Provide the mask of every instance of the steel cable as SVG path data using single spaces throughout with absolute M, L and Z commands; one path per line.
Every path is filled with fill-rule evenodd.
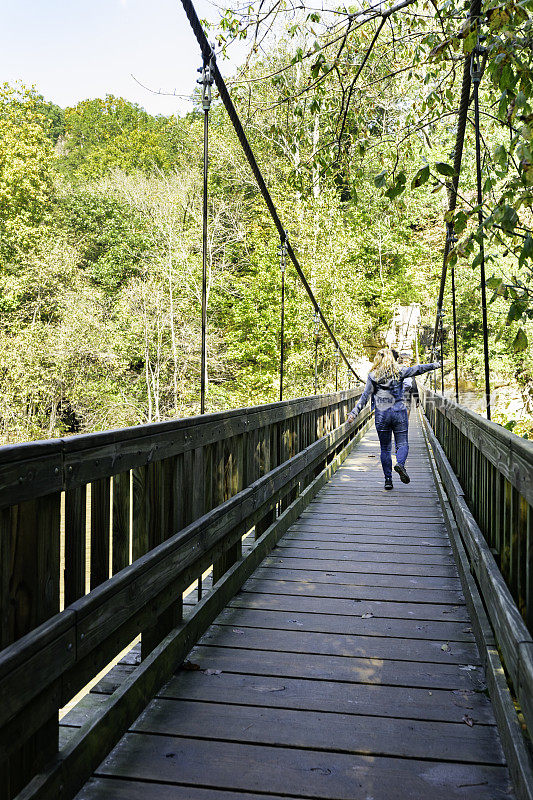
M 183 7 L 199 45 L 204 62 L 208 62 L 212 59 L 213 68 L 212 73 L 221 98 L 258 185 L 281 240 L 286 242 L 286 250 L 309 297 L 315 310 L 328 334 L 341 355 L 348 368 L 359 381 L 365 383 L 351 365 L 327 321 L 298 261 L 263 177 L 245 133 L 243 127 L 224 80 L 220 72 L 213 52 L 198 17 L 193 3 L 189 0 L 181 0 Z

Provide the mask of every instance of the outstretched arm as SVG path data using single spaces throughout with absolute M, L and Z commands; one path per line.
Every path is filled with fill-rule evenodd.
M 410 377 L 423 374 L 430 371 L 437 369 L 441 367 L 441 362 L 440 361 L 427 364 L 419 364 L 409 367 L 403 368 L 400 373 L 401 377 L 404 378 Z
M 411 388 L 411 396 L 415 398 L 416 405 L 418 406 L 420 401 L 419 400 L 419 392 L 417 384 L 415 379 L 413 377 Z
M 347 418 L 347 421 L 353 422 L 367 402 L 369 398 L 374 392 L 374 385 L 370 377 L 368 377 L 365 387 L 361 396 L 358 402 L 349 414 Z

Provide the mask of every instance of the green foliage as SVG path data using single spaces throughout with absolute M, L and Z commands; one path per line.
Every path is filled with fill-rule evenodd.
M 68 238 L 76 244 L 79 252 L 79 267 L 85 270 L 95 283 L 107 292 L 114 292 L 131 276 L 140 271 L 144 260 L 148 257 L 151 239 L 143 221 L 129 205 L 112 196 L 85 190 L 77 190 L 67 194 L 60 199 L 57 212 L 58 222 L 63 225 Z
M 388 42 L 377 40 L 348 108 L 340 107 L 339 76 L 348 87 L 375 31 L 355 26 L 341 48 L 325 45 L 323 14 L 305 12 L 305 25 L 291 25 L 275 47 L 251 61 L 231 91 L 293 246 L 323 310 L 350 358 L 363 360 L 383 344 L 396 304 L 420 303 L 425 323 L 431 323 L 442 262 L 445 220 L 460 238 L 448 261 L 456 273 L 462 381 L 474 388 L 482 375 L 478 250 L 483 235 L 487 259 L 492 362 L 499 385 L 533 398 L 533 366 L 527 342 L 531 334 L 531 297 L 527 278 L 533 253 L 529 180 L 530 115 L 526 81 L 512 58 L 496 92 L 511 99 L 498 115 L 513 109 L 512 131 L 485 117 L 485 225 L 478 230 L 472 157 L 464 157 L 460 201 L 454 212 L 445 212 L 446 188 L 453 176 L 453 116 L 458 90 L 449 61 L 473 46 L 472 27 L 457 30 L 458 7 L 448 2 L 443 9 L 443 30 L 433 28 L 422 14 L 400 19 L 394 44 L 395 74 L 390 75 Z M 181 119 L 152 117 L 138 106 L 113 96 L 85 101 L 64 112 L 35 93 L 6 89 L 3 101 L 9 112 L 5 129 L 11 167 L 0 172 L 1 222 L 9 232 L 0 279 L 0 430 L 4 440 L 35 438 L 168 418 L 198 411 L 201 289 L 201 181 L 202 115 L 194 112 Z M 280 285 L 278 238 L 224 111 L 214 102 L 210 115 L 208 282 L 208 410 L 275 401 L 279 391 Z M 286 274 L 285 397 L 312 394 L 315 339 L 312 306 L 290 264 Z M 321 329 L 318 344 L 320 392 L 334 389 L 336 353 Z M 222 44 L 252 36 L 250 21 L 234 10 L 224 15 L 219 31 Z M 19 197 L 12 172 L 17 162 L 27 190 Z M 501 405 L 502 423 L 519 415 Z M 21 159 L 13 130 L 27 143 Z M 450 300 L 445 297 L 445 327 L 450 328 Z M 472 153 L 473 141 L 469 130 L 464 153 Z M 340 385 L 346 385 L 345 369 L 339 369 Z M 485 86 L 485 103 L 496 99 Z M 493 18 L 494 36 L 503 16 Z
M 53 192 L 53 158 L 52 145 L 48 135 L 48 125 L 40 110 L 39 105 L 33 92 L 3 84 L 0 88 L 0 194 L 0 267 L 30 245 L 36 237 Z
M 83 179 L 94 179 L 102 176 L 115 168 L 129 172 L 137 170 L 149 173 L 157 169 L 167 171 L 178 164 L 183 148 L 179 126 L 173 118 L 152 117 L 139 106 L 108 94 L 104 100 L 99 99 L 82 101 L 73 108 L 67 108 L 65 112 L 65 153 L 62 159 L 64 171 Z

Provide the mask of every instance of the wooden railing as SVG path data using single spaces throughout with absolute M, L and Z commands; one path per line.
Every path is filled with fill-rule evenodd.
M 0 448 L 1 604 L 0 703 L 0 796 L 49 797 L 71 797 L 157 688 L 164 681 L 293 518 L 320 475 L 368 425 L 368 412 L 352 427 L 342 423 L 361 391 L 352 391 L 90 435 Z M 140 634 L 143 661 L 137 675 L 112 695 L 100 721 L 79 732 L 64 753 L 58 753 L 58 711 Z M 198 604 L 185 622 L 182 616 L 183 592 L 198 580 Z M 214 590 L 202 598 L 202 575 L 212 566 Z M 241 540 L 253 530 L 257 542 L 244 560 Z M 65 608 L 59 611 L 62 590 Z
M 426 416 L 435 435 L 434 453 L 469 558 L 471 571 L 475 577 L 506 669 L 530 732 L 533 730 L 533 444 L 447 398 L 421 386 L 421 396 Z

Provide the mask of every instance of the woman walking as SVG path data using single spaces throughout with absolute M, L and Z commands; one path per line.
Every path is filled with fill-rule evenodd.
M 394 434 L 397 463 L 394 468 L 403 483 L 408 484 L 410 479 L 405 467 L 408 451 L 408 417 L 407 410 L 403 397 L 405 379 L 439 368 L 440 362 L 403 367 L 396 361 L 393 351 L 388 347 L 377 352 L 363 392 L 357 404 L 347 417 L 347 422 L 353 422 L 371 397 L 375 404 L 375 423 L 381 447 L 381 462 L 385 478 L 385 490 L 393 490 L 391 448 L 392 434 Z

